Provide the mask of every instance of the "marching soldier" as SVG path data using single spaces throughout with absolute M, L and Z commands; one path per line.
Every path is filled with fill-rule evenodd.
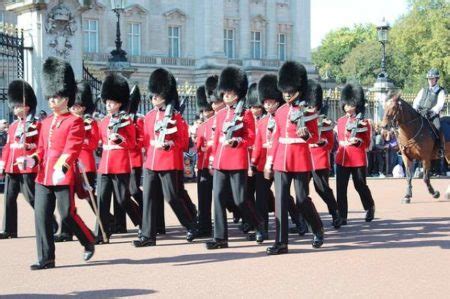
M 216 114 L 216 127 L 212 149 L 213 154 L 209 160 L 215 170 L 213 178 L 214 206 L 214 239 L 206 243 L 207 249 L 216 249 L 228 247 L 228 231 L 225 207 L 228 198 L 230 186 L 234 201 L 242 214 L 244 219 L 256 228 L 256 241 L 261 244 L 264 240 L 264 221 L 257 213 L 254 204 L 247 196 L 247 179 L 249 163 L 248 154 L 248 147 L 254 145 L 255 127 L 253 115 L 250 111 L 244 109 L 244 100 L 248 86 L 247 76 L 243 70 L 233 67 L 226 67 L 221 74 L 218 88 L 223 94 L 223 99 L 227 107 Z
M 35 94 L 31 86 L 26 82 L 22 80 L 15 80 L 10 83 L 8 89 L 8 97 L 9 107 L 17 118 L 9 127 L 7 141 L 2 151 L 2 157 L 0 163 L 0 171 L 1 175 L 5 174 L 5 183 L 3 229 L 0 235 L 0 239 L 17 238 L 17 197 L 21 191 L 29 204 L 34 207 L 35 180 L 37 171 L 37 167 L 29 168 L 20 168 L 18 161 L 23 160 L 25 156 L 32 155 L 36 150 L 39 137 L 39 133 L 41 124 L 34 116 L 37 103 Z
M 175 213 L 181 224 L 188 230 L 186 237 L 188 242 L 193 241 L 196 235 L 196 219 L 192 217 L 186 202 L 182 199 L 178 174 L 180 149 L 185 146 L 182 134 L 184 120 L 179 112 L 175 110 L 179 105 L 175 77 L 165 69 L 159 68 L 152 73 L 149 80 L 149 91 L 153 94 L 152 101 L 154 109 L 148 112 L 144 120 L 144 147 L 146 151 L 144 166 L 143 216 L 142 233 L 138 240 L 133 241 L 134 247 L 156 246 L 156 213 L 155 204 L 158 199 L 154 191 L 155 185 L 161 182 L 164 196 Z
M 35 208 L 36 238 L 38 258 L 38 263 L 31 265 L 31 270 L 39 270 L 55 267 L 55 247 L 52 226 L 52 222 L 56 201 L 58 202 L 58 208 L 63 224 L 67 225 L 84 247 L 84 260 L 88 261 L 94 255 L 95 247 L 94 236 L 76 212 L 74 197 L 75 165 L 81 151 L 85 134 L 83 120 L 72 114 L 68 110 L 74 103 L 77 88 L 72 68 L 69 63 L 51 56 L 45 62 L 43 68 L 43 76 L 44 92 L 49 102 L 49 106 L 54 114 L 42 121 L 41 131 L 37 151 L 26 159 L 26 166 L 32 168 L 36 163 L 39 167 L 37 175 L 35 189 Z
M 106 108 L 108 114 L 99 124 L 103 150 L 102 156 L 98 167 L 97 188 L 98 203 L 100 215 L 100 219 L 104 225 L 110 223 L 110 209 L 112 192 L 114 192 L 115 198 L 120 205 L 126 212 L 135 226 L 141 225 L 141 218 L 138 205 L 131 200 L 129 188 L 130 184 L 130 174 L 132 169 L 130 161 L 130 150 L 135 148 L 136 141 L 135 128 L 129 115 L 125 112 L 128 108 L 130 93 L 128 83 L 124 77 L 113 73 L 106 76 L 102 86 L 101 96 Z M 109 240 L 104 240 L 99 230 L 99 225 L 96 225 L 97 244 L 109 243 Z M 108 224 L 105 227 L 107 238 L 111 234 Z
M 81 151 L 78 160 L 86 174 L 91 188 L 95 191 L 96 165 L 94 155 L 94 151 L 97 149 L 99 140 L 99 131 L 97 122 L 91 117 L 95 109 L 91 87 L 87 82 L 84 81 L 77 84 L 77 92 L 74 104 L 69 109 L 71 113 L 83 119 L 85 131 L 85 136 Z M 68 226 L 61 224 L 61 233 L 54 236 L 54 241 L 57 242 L 73 241 L 73 235 Z M 88 201 L 93 211 L 94 211 L 93 204 L 88 197 Z
M 336 126 L 339 145 L 336 155 L 336 173 L 337 195 L 337 202 L 343 226 L 347 224 L 348 205 L 347 200 L 347 189 L 350 176 L 351 174 L 355 188 L 359 195 L 365 211 L 366 211 L 365 221 L 369 222 L 374 219 L 375 211 L 375 204 L 366 182 L 366 166 L 367 164 L 366 151 L 370 144 L 371 140 L 371 130 L 369 122 L 364 117 L 365 96 L 362 87 L 356 84 L 347 84 L 343 89 L 341 95 L 341 105 L 342 109 L 345 113 L 344 117 L 339 118 Z
M 197 164 L 198 173 L 197 178 L 198 210 L 198 223 L 199 237 L 206 237 L 211 236 L 212 232 L 211 210 L 212 206 L 212 176 L 209 171 L 209 157 L 211 153 L 212 137 L 213 132 L 212 128 L 214 121 L 214 111 L 210 102 L 208 102 L 206 93 L 205 86 L 201 86 L 196 90 L 197 109 L 204 121 L 198 126 L 197 131 L 196 146 L 198 155 Z
M 308 105 L 306 96 L 307 86 L 307 74 L 304 66 L 292 61 L 288 61 L 280 68 L 278 76 L 278 86 L 286 103 L 278 109 L 275 118 L 275 130 L 273 134 L 273 143 L 266 161 L 265 170 L 267 177 L 274 170 L 276 200 L 275 208 L 276 224 L 276 237 L 274 245 L 267 248 L 267 255 L 288 253 L 288 227 L 287 210 L 290 186 L 293 180 L 296 195 L 297 205 L 302 215 L 311 227 L 313 235 L 312 247 L 318 248 L 322 246 L 324 237 L 323 226 L 319 215 L 313 203 L 309 197 L 309 179 L 312 168 L 311 154 L 308 145 L 318 141 L 318 133 L 317 118 L 315 114 L 305 109 Z
M 332 190 L 329 186 L 330 158 L 330 153 L 334 144 L 334 138 L 332 121 L 327 119 L 323 113 L 319 117 L 319 139 L 317 143 L 310 143 L 309 145 L 312 157 L 313 165 L 312 177 L 314 186 L 316 191 L 326 204 L 329 212 L 332 217 L 332 224 L 335 228 L 339 228 L 341 225 L 341 220 L 336 200 Z M 315 80 L 308 80 L 308 91 L 309 103 L 316 113 L 322 112 L 323 104 L 323 94 L 322 87 Z

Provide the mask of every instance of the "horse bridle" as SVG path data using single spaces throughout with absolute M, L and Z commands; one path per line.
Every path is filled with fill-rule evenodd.
M 423 126 L 423 117 L 419 116 L 405 123 L 405 125 L 407 125 L 419 119 L 421 120 L 421 124 L 419 129 L 416 131 L 415 135 L 407 140 L 406 144 L 402 144 L 400 141 L 399 136 L 399 132 L 398 132 L 400 128 L 398 124 L 398 119 L 397 119 L 400 113 L 403 115 L 403 111 L 402 106 L 400 101 L 398 104 L 398 108 L 392 119 L 389 120 L 389 124 L 383 127 L 382 128 L 386 130 L 389 128 L 393 128 L 394 129 L 394 133 L 395 135 L 400 148 L 402 151 L 416 142 L 413 140 L 421 133 Z

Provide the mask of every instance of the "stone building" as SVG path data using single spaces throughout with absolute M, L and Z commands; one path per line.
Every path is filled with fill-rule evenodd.
M 276 72 L 284 60 L 296 60 L 304 63 L 310 73 L 314 76 L 314 69 L 311 63 L 310 29 L 310 0 L 129 0 L 124 10 L 120 15 L 121 36 L 123 43 L 122 47 L 127 53 L 132 68 L 131 81 L 139 83 L 144 91 L 150 74 L 156 67 L 165 67 L 174 73 L 179 84 L 201 85 L 207 76 L 213 73 L 219 73 L 227 65 L 233 64 L 241 66 L 247 71 L 251 82 L 257 81 L 265 72 Z M 115 47 L 117 17 L 111 8 L 111 2 L 107 0 L 9 0 L 0 5 L 0 19 L 13 23 L 24 29 L 25 43 L 31 49 L 27 57 L 34 61 L 26 63 L 27 80 L 31 81 L 34 86 L 39 85 L 38 67 L 45 58 L 51 55 L 61 56 L 71 62 L 78 78 L 82 77 L 82 60 L 94 76 L 101 80 L 104 76 L 110 54 Z

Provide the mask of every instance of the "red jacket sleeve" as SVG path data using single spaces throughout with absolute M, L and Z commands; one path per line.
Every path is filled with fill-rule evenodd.
M 319 135 L 318 122 L 317 118 L 316 118 L 306 122 L 306 127 L 307 127 L 311 135 L 309 139 L 308 137 L 307 143 L 310 144 L 314 144 L 318 142 L 319 140 Z
M 97 121 L 93 120 L 91 124 L 91 135 L 88 144 L 86 145 L 86 149 L 89 150 L 95 150 L 97 149 L 100 137 L 100 134 L 98 125 Z
M 261 131 L 261 126 L 258 125 L 256 129 L 256 134 L 255 141 L 252 153 L 251 162 L 251 164 L 256 165 L 258 164 L 260 156 L 262 145 L 262 134 L 266 133 Z
M 279 145 L 280 129 L 281 128 L 279 123 L 280 121 L 278 115 L 279 115 L 276 111 L 275 116 L 275 125 L 272 136 L 272 144 L 271 148 L 268 149 L 268 154 L 266 162 L 266 164 L 271 165 L 273 165 L 273 161 L 274 159 Z
M 85 132 L 83 120 L 77 116 L 74 120 L 69 130 L 63 152 L 63 154 L 69 155 L 68 156 L 65 161 L 66 164 L 71 165 L 77 160 L 83 145 Z M 41 138 L 39 144 L 41 145 L 43 144 L 43 140 Z
M 136 135 L 136 148 L 139 149 L 143 147 L 144 143 L 144 122 L 143 118 L 138 118 L 136 121 L 135 129 Z
M 252 113 L 250 110 L 246 110 L 244 114 L 243 121 L 243 134 L 241 137 L 242 139 L 240 143 L 239 142 L 239 147 L 245 147 L 247 148 L 253 145 L 255 140 L 255 121 Z
M 15 132 L 12 131 L 12 126 L 10 126 L 8 130 L 7 137 L 7 141 L 2 150 L 2 160 L 5 164 L 8 160 L 8 159 L 10 152 L 11 136 L 13 140 Z M 6 165 L 3 167 L 6 168 Z

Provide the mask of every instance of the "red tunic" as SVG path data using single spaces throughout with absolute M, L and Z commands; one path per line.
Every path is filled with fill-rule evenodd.
M 285 104 L 276 111 L 275 118 L 276 127 L 273 136 L 273 143 L 272 147 L 269 151 L 268 160 L 269 164 L 273 160 L 273 169 L 277 171 L 290 172 L 307 172 L 312 171 L 312 161 L 309 144 L 318 142 L 318 129 L 317 118 L 307 121 L 305 124 L 310 133 L 309 139 L 305 140 L 297 135 L 297 124 L 290 121 L 290 114 L 294 112 L 298 111 L 298 107 L 286 104 Z
M 189 132 L 189 127 L 187 123 L 185 122 L 183 118 L 182 118 L 180 122 L 180 125 L 179 136 L 181 147 L 178 147 L 177 164 L 178 162 L 177 169 L 178 170 L 183 170 L 184 172 L 184 152 L 188 152 L 189 150 L 189 137 L 190 139 Z
M 16 164 L 17 157 L 33 155 L 36 151 L 39 139 L 39 135 L 41 127 L 41 123 L 36 119 L 31 119 L 27 124 L 27 130 L 25 142 L 25 148 L 22 140 L 24 121 L 17 120 L 12 123 L 8 129 L 7 142 L 4 146 L 2 152 L 2 157 L 1 159 L 5 173 L 15 174 L 26 173 L 35 173 L 38 171 L 38 167 L 31 168 L 27 168 L 20 170 Z
M 173 145 L 167 150 L 162 149 L 164 148 L 157 147 L 157 143 L 159 132 L 155 132 L 155 126 L 159 120 L 163 120 L 165 112 L 155 108 L 148 112 L 144 120 L 144 148 L 146 152 L 145 158 L 144 167 L 150 170 L 157 171 L 180 170 L 180 161 L 182 164 L 182 157 L 180 156 L 185 146 L 185 137 L 182 135 L 185 134 L 183 130 L 185 126 L 184 121 L 180 113 L 176 112 L 173 113 L 172 120 L 173 124 L 168 125 L 170 131 L 165 137 L 165 142 L 172 141 Z
M 38 146 L 36 153 L 39 161 L 39 169 L 37 175 L 36 182 L 42 185 L 48 186 L 63 185 L 73 185 L 75 181 L 75 163 L 78 158 L 81 151 L 85 134 L 84 124 L 83 119 L 68 112 L 62 115 L 52 115 L 43 120 L 42 123 Z M 52 178 L 55 165 L 61 157 L 63 161 L 69 168 L 63 180 L 55 185 Z
M 347 167 L 359 167 L 367 165 L 367 160 L 366 151 L 370 144 L 371 138 L 371 130 L 369 122 L 366 119 L 364 127 L 368 129 L 364 132 L 360 132 L 356 134 L 356 138 L 359 138 L 360 144 L 356 145 L 351 145 L 346 143 L 351 136 L 351 132 L 346 129 L 347 122 L 353 122 L 356 120 L 355 116 L 344 116 L 338 119 L 337 126 L 337 134 L 339 145 L 336 155 L 336 164 Z
M 86 173 L 92 172 L 96 172 L 96 165 L 94 156 L 94 152 L 97 148 L 99 143 L 100 138 L 100 134 L 98 124 L 94 119 L 90 118 L 85 118 L 84 122 L 85 134 L 84 142 L 79 156 L 79 160 L 83 165 Z
M 273 131 L 275 126 L 273 125 L 271 129 L 268 129 L 269 122 L 275 122 L 274 117 L 270 115 L 266 115 L 258 121 L 256 128 L 256 133 L 255 144 L 253 148 L 252 156 L 251 160 L 251 164 L 255 165 L 257 170 L 262 172 L 266 163 L 268 151 L 272 144 L 272 139 Z
M 135 148 L 136 138 L 135 128 L 132 122 L 131 118 L 127 117 L 122 120 L 121 126 L 118 130 L 117 133 L 122 136 L 123 140 L 120 144 L 116 144 L 108 139 L 109 135 L 113 133 L 109 127 L 111 116 L 106 116 L 100 123 L 100 134 L 103 147 L 102 157 L 99 164 L 98 173 L 105 174 L 118 174 L 131 173 L 131 168 L 130 149 Z
M 312 157 L 313 163 L 313 170 L 330 169 L 330 153 L 334 145 L 334 137 L 333 130 L 332 126 L 326 126 L 322 127 L 319 141 L 323 140 L 325 143 L 320 146 L 317 144 L 310 144 L 310 149 Z
M 134 123 L 136 135 L 136 140 L 135 147 L 131 149 L 130 148 L 130 152 L 131 164 L 132 168 L 141 168 L 143 164 L 143 156 L 142 151 L 144 135 L 144 118 L 142 117 L 138 117 Z
M 221 170 L 247 170 L 249 165 L 249 159 L 248 148 L 254 144 L 255 134 L 255 123 L 253 115 L 248 109 L 243 114 L 242 123 L 243 121 L 243 127 L 234 133 L 233 137 L 239 139 L 238 145 L 234 148 L 230 146 L 224 146 L 223 142 L 225 137 L 223 130 L 225 124 L 232 121 L 234 117 L 234 108 L 228 107 L 219 111 L 216 115 L 216 122 L 213 146 L 212 149 L 212 158 L 214 161 L 214 168 Z
M 213 139 L 213 133 L 214 115 L 200 125 L 197 129 L 197 134 L 196 147 L 198 155 L 197 164 L 197 169 L 204 169 L 208 168 L 209 164 L 209 159 L 211 155 Z

